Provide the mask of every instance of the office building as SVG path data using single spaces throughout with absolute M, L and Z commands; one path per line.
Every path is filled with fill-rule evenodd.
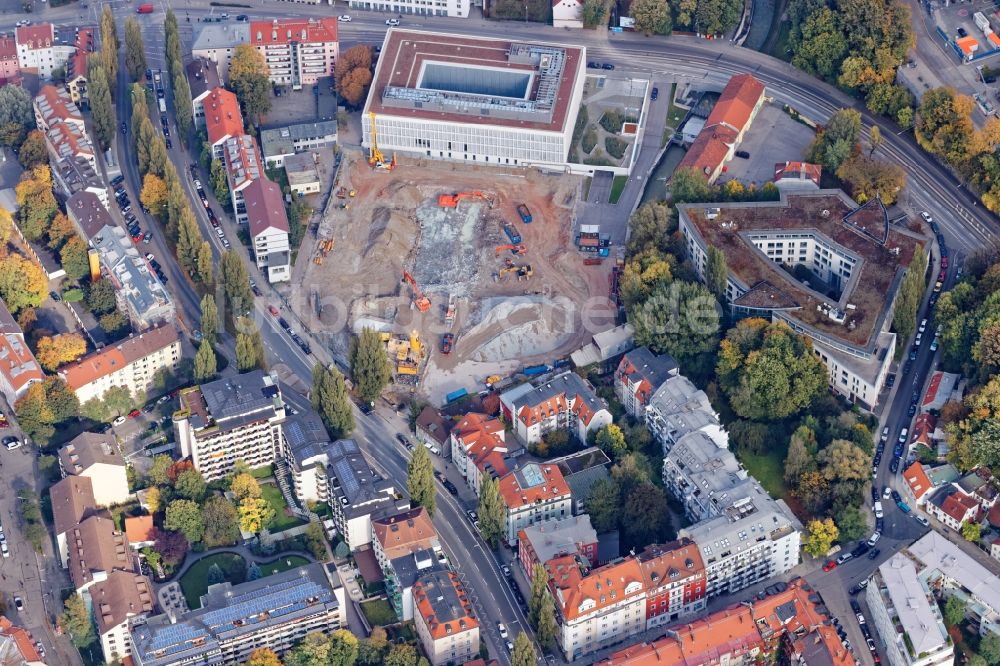
M 59 449 L 58 458 L 63 476 L 76 476 L 89 477 L 92 482 L 95 503 L 99 506 L 108 507 L 126 502 L 129 496 L 129 492 L 125 460 L 119 451 L 114 434 L 83 432 Z
M 58 373 L 82 404 L 94 398 L 101 398 L 112 387 L 126 387 L 133 396 L 152 395 L 156 392 L 157 380 L 165 372 L 176 373 L 182 356 L 181 343 L 179 333 L 172 323 L 161 323 L 155 327 L 93 352 L 76 361 L 59 369 Z
M 479 654 L 480 646 L 479 623 L 472 610 L 472 603 L 457 574 L 450 571 L 436 571 L 422 575 L 413 587 L 414 613 L 414 624 L 418 638 L 427 657 L 433 666 L 466 662 Z
M 598 397 L 594 387 L 574 372 L 564 372 L 553 377 L 544 377 L 531 383 L 527 382 L 504 392 L 500 395 L 502 413 L 508 423 L 512 424 L 514 432 L 526 445 L 538 443 L 547 433 L 557 429 L 568 430 L 582 442 L 586 442 L 588 434 L 610 424 L 613 420 L 605 402 Z
M 40 382 L 44 379 L 44 375 L 33 353 L 26 343 L 22 330 L 7 308 L 5 303 L 0 299 L 0 391 L 8 405 L 13 405 L 28 389 L 32 384 Z
M 626 411 L 635 418 L 644 419 L 646 408 L 653 394 L 669 377 L 678 375 L 678 364 L 669 354 L 655 355 L 646 346 L 631 350 L 623 355 L 615 373 L 615 392 Z
M 507 544 L 512 545 L 516 543 L 518 533 L 524 528 L 533 524 L 550 520 L 566 518 L 571 514 L 571 491 L 558 467 L 551 465 L 542 465 L 535 463 L 527 463 L 521 468 L 511 472 L 499 480 L 498 489 L 505 506 L 505 519 L 504 539 Z
M 210 482 L 227 476 L 239 460 L 253 469 L 274 463 L 280 446 L 281 422 L 285 416 L 285 407 L 276 380 L 259 369 L 248 373 L 221 379 L 183 390 L 179 393 L 180 407 L 173 417 L 175 439 L 182 456 L 191 459 L 196 469 Z
M 393 28 L 387 32 L 362 117 L 363 146 L 370 149 L 374 138 L 387 161 L 397 152 L 417 157 L 506 166 L 566 167 L 584 87 L 586 52 L 582 47 L 480 38 Z
M 404 621 L 412 620 L 414 615 L 413 587 L 423 574 L 446 568 L 441 561 L 444 557 L 439 539 L 430 517 L 424 508 L 419 507 L 399 513 L 371 519 L 372 549 L 384 577 L 386 593 L 398 618 Z
M 267 647 L 282 655 L 313 631 L 328 634 L 345 627 L 347 622 L 344 590 L 322 563 L 314 563 L 234 586 L 227 582 L 210 586 L 208 592 L 201 597 L 201 608 L 175 616 L 164 613 L 132 628 L 132 661 L 137 666 L 174 666 L 178 664 L 200 664 L 207 665 L 243 663 L 255 649 Z

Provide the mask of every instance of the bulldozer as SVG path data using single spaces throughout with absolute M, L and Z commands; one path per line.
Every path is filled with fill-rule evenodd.
M 405 270 L 401 281 L 410 284 L 413 290 L 413 303 L 420 312 L 427 312 L 431 306 L 431 301 L 422 292 L 413 276 L 406 271 Z

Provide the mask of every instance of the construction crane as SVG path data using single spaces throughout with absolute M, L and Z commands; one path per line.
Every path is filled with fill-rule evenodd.
M 369 117 L 371 128 L 371 142 L 369 164 L 376 169 L 391 170 L 395 167 L 395 156 L 392 161 L 387 163 L 377 144 L 376 115 L 374 112 L 369 112 Z
M 430 309 L 431 303 L 429 299 L 422 293 L 416 281 L 411 274 L 404 270 L 402 281 L 410 284 L 413 290 L 413 302 L 420 312 L 426 312 Z
M 456 208 L 461 201 L 465 199 L 482 199 L 488 203 L 492 208 L 493 204 L 493 195 L 479 191 L 467 191 L 454 194 L 441 194 L 438 198 L 438 206 L 448 208 Z
M 500 245 L 496 247 L 496 256 L 500 256 L 501 253 L 506 250 L 510 250 L 514 255 L 518 255 L 527 253 L 527 248 L 525 245 L 521 244 L 516 245 L 512 244 L 508 244 L 504 245 Z

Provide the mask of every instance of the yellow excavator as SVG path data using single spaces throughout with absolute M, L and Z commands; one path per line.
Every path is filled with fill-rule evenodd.
M 373 112 L 369 112 L 369 117 L 371 128 L 371 142 L 369 163 L 373 168 L 385 170 L 392 170 L 395 165 L 395 156 L 390 162 L 386 162 L 382 153 L 377 145 L 376 114 Z

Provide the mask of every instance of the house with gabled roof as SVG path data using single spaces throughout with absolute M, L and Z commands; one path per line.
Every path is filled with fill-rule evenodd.
M 508 451 L 505 441 L 505 432 L 503 424 L 498 420 L 479 413 L 470 412 L 453 426 L 450 433 L 450 447 L 453 462 L 468 484 L 478 495 L 483 474 L 495 478 L 505 476 L 508 471 L 505 455 Z
M 594 388 L 584 379 L 575 373 L 567 371 L 553 377 L 544 377 L 532 383 L 524 383 L 505 392 L 500 396 L 502 414 L 512 424 L 515 434 L 527 445 L 538 443 L 546 433 L 559 429 L 569 430 L 582 442 L 587 442 L 587 435 L 611 423 L 612 417 L 603 400 L 598 397 Z

